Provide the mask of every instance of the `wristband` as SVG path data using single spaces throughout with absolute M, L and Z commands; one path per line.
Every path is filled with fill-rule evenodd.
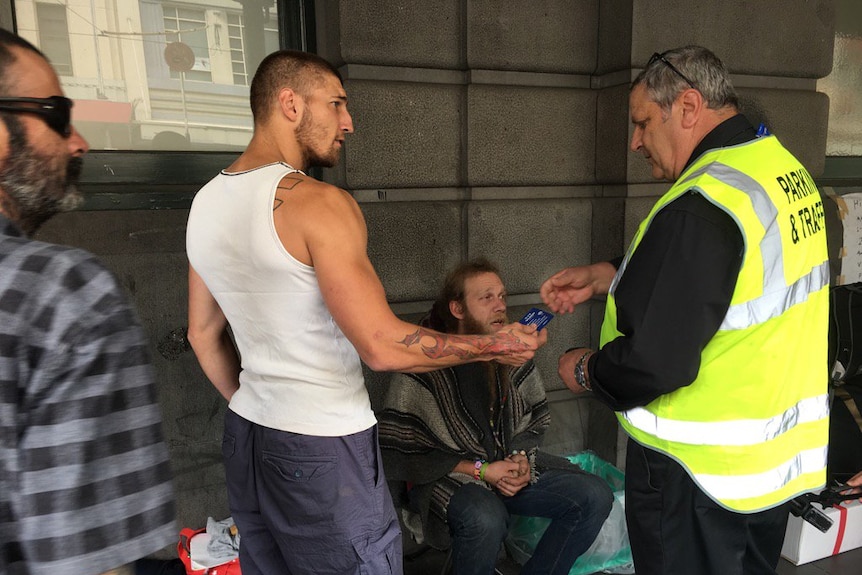
M 482 481 L 485 481 L 485 473 L 490 464 L 486 462 L 483 462 L 479 471 L 479 475 L 478 479 Z

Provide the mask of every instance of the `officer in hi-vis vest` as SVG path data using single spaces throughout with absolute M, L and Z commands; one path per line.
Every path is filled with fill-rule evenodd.
M 827 347 L 829 274 L 823 208 L 820 195 L 808 171 L 769 132 L 757 131 L 738 110 L 738 99 L 722 62 L 706 48 L 690 46 L 654 54 L 632 85 L 629 104 L 633 130 L 631 149 L 648 159 L 654 178 L 675 182 L 640 225 L 623 259 L 564 269 L 543 282 L 540 294 L 552 310 L 565 313 L 597 294 L 608 294 L 599 350 L 576 348 L 560 357 L 559 375 L 576 394 L 588 390 L 616 411 L 629 439 L 626 463 L 626 513 L 637 574 L 775 574 L 785 531 L 789 499 L 824 485 L 828 434 Z

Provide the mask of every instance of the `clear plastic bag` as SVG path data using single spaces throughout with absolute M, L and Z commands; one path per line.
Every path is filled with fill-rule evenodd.
M 597 573 L 634 574 L 634 569 L 625 521 L 624 500 L 624 473 L 589 451 L 566 457 L 585 471 L 597 475 L 606 481 L 614 492 L 615 499 L 610 513 L 591 547 L 579 557 L 570 570 L 569 575 L 585 575 Z M 526 563 L 550 523 L 548 518 L 513 516 L 506 543 L 513 558 L 521 564 Z

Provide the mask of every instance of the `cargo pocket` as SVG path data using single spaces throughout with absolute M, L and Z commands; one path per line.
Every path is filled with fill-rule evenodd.
M 400 574 L 402 570 L 402 562 L 401 547 L 402 543 L 400 530 L 395 522 L 381 532 L 371 533 L 351 540 L 355 550 L 360 559 L 359 575 L 381 575 Z

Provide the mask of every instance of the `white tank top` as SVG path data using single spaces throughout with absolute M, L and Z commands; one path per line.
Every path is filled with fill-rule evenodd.
M 187 253 L 190 263 L 203 280 L 223 311 L 231 327 L 241 358 L 240 388 L 230 400 L 230 409 L 244 418 L 263 426 L 301 434 L 321 436 L 344 436 L 367 429 L 376 423 L 365 385 L 358 353 L 334 321 L 323 300 L 313 268 L 298 261 L 287 252 L 277 235 L 273 220 L 273 206 L 277 185 L 284 176 L 299 171 L 283 163 L 277 163 L 238 173 L 222 172 L 202 188 L 195 197 L 189 215 L 187 230 Z

